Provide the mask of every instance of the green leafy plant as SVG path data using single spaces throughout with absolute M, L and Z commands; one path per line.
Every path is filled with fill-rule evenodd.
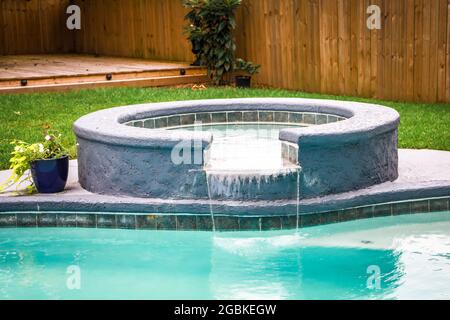
M 240 71 L 245 72 L 251 75 L 253 75 L 259 73 L 261 66 L 253 63 L 253 62 L 242 60 L 244 59 L 236 59 L 234 70 L 236 71 Z
M 10 144 L 14 146 L 14 148 L 11 154 L 10 163 L 10 168 L 12 171 L 12 175 L 5 184 L 0 186 L 0 191 L 3 191 L 15 185 L 24 183 L 28 181 L 30 184 L 26 189 L 31 193 L 35 191 L 35 187 L 30 174 L 29 171 L 31 163 L 37 160 L 48 160 L 61 158 L 68 155 L 68 153 L 66 149 L 60 142 L 61 135 L 56 135 L 48 134 L 42 142 L 32 144 L 19 140 L 13 140 Z
M 190 21 L 190 24 L 185 28 L 185 32 L 192 45 L 192 51 L 196 57 L 196 61 L 191 65 L 197 65 L 197 66 L 201 65 L 201 53 L 203 45 L 203 35 L 201 27 L 202 22 L 201 17 L 199 14 L 200 2 L 191 0 L 190 1 L 184 0 L 183 5 L 191 9 L 185 17 L 185 19 Z
M 225 74 L 234 71 L 236 46 L 233 31 L 236 26 L 235 14 L 237 9 L 241 4 L 241 0 L 183 0 L 183 5 L 190 10 L 185 18 L 191 22 L 186 30 L 189 40 L 201 44 L 201 48 L 198 52 L 197 56 L 200 60 L 201 64 L 207 67 L 209 76 L 214 84 L 222 84 Z

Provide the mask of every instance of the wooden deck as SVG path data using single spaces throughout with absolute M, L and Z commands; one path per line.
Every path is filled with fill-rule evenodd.
M 46 92 L 75 90 L 88 88 L 111 87 L 144 87 L 165 86 L 205 82 L 207 81 L 205 68 L 192 67 L 187 63 L 160 61 L 141 59 L 71 54 L 64 55 L 26 55 L 0 56 L 0 93 Z

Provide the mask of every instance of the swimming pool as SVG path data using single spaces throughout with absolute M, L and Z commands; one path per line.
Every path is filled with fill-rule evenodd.
M 377 218 L 308 228 L 295 231 L 225 233 L 82 229 L 42 229 L 28 228 L 0 229 L 0 299 L 449 299 L 450 293 L 450 212 L 433 213 Z M 79 276 L 80 289 L 70 287 L 75 273 Z

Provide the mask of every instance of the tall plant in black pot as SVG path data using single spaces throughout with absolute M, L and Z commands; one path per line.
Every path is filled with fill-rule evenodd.
M 201 49 L 198 55 L 202 65 L 206 66 L 210 77 L 214 84 L 222 84 L 226 74 L 232 72 L 234 67 L 236 46 L 233 31 L 236 26 L 235 14 L 237 9 L 241 4 L 241 0 L 183 0 L 183 5 L 190 10 L 186 17 L 190 24 L 187 29 L 188 33 L 188 37 L 192 42 L 201 40 Z
M 6 190 L 14 185 L 29 182 L 29 186 L 27 188 L 30 193 L 37 191 L 41 193 L 55 193 L 63 191 L 67 182 L 69 167 L 69 160 L 68 153 L 59 141 L 61 136 L 50 135 L 46 135 L 44 141 L 32 144 L 19 140 L 15 140 L 11 142 L 14 147 L 10 161 L 11 165 L 12 175 L 6 184 L 0 187 L 0 190 Z
M 196 59 L 192 64 L 192 66 L 201 66 L 201 54 L 204 42 L 203 37 L 201 26 L 202 22 L 200 13 L 201 3 L 200 1 L 187 0 L 183 0 L 183 5 L 190 8 L 190 11 L 186 14 L 185 19 L 191 23 L 186 27 L 185 31 L 191 43 L 192 47 L 192 53 L 195 55 Z

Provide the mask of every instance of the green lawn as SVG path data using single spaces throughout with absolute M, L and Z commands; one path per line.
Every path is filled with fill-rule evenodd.
M 0 170 L 8 167 L 9 154 L 11 150 L 9 143 L 12 139 L 19 139 L 31 142 L 35 142 L 41 139 L 47 127 L 62 133 L 66 143 L 72 147 L 72 157 L 75 157 L 75 137 L 72 131 L 72 123 L 83 115 L 101 109 L 117 106 L 149 102 L 155 102 L 177 100 L 227 98 L 252 97 L 290 97 L 329 98 L 343 100 L 354 100 L 366 102 L 374 102 L 389 106 L 397 110 L 401 114 L 402 120 L 400 131 L 400 148 L 406 148 L 450 150 L 450 104 L 419 104 L 386 102 L 346 97 L 339 97 L 271 89 L 257 89 L 243 90 L 232 88 L 211 88 L 201 91 L 195 91 L 189 88 L 164 88 L 146 89 L 121 88 L 117 89 L 91 90 L 77 92 L 65 93 L 10 95 L 0 95 L 0 119 L 1 123 L 0 142 Z

